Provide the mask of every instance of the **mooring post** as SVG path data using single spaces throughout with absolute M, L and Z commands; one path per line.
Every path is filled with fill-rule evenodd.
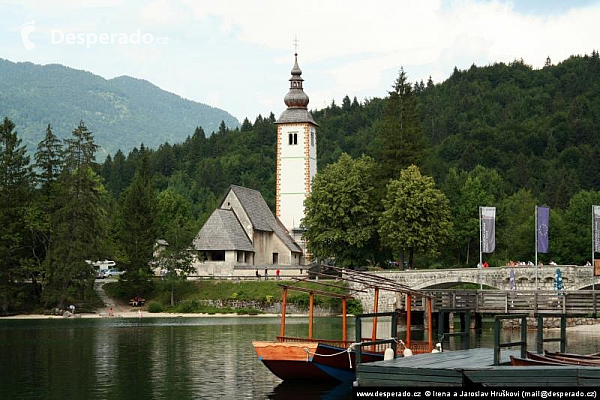
M 375 316 L 373 318 L 372 334 L 371 341 L 373 341 L 374 342 L 377 338 L 377 318 L 376 314 L 378 313 L 378 304 L 379 292 L 379 288 L 375 288 L 374 293 L 374 310 L 373 312 Z M 375 350 L 375 345 L 371 346 L 371 351 L 374 352 Z
M 431 297 L 427 297 L 427 305 L 428 327 L 428 332 L 429 350 L 430 353 L 433 349 L 433 334 L 432 329 L 433 331 L 432 314 L 432 301 Z
M 347 338 L 347 301 L 346 297 L 342 297 L 342 312 L 343 322 L 342 320 L 343 336 L 344 346 L 346 346 Z
M 407 302 L 406 307 L 407 311 L 406 324 L 406 339 L 405 344 L 407 348 L 410 348 L 411 334 L 411 295 L 407 293 L 406 298 L 407 296 Z
M 355 334 L 355 342 L 359 342 L 358 343 L 362 342 L 362 331 L 361 327 L 362 323 L 362 318 L 359 316 L 356 317 Z M 355 347 L 355 361 L 356 365 L 360 364 L 361 362 L 361 357 L 362 347 L 359 343 L 359 345 Z
M 286 313 L 287 293 L 287 286 L 284 286 L 283 289 L 282 299 L 281 320 L 280 333 L 280 337 L 284 337 L 285 335 L 285 323 Z
M 310 292 L 309 297 L 309 335 L 308 333 L 309 339 L 312 339 L 313 335 L 313 318 L 314 298 L 314 292 Z
M 543 342 L 544 344 L 543 335 L 543 322 L 544 320 L 542 315 L 538 313 L 537 320 L 537 353 L 542 355 L 543 351 Z
M 521 319 L 521 358 L 526 358 L 527 346 L 527 318 L 528 317 L 524 316 Z
M 560 344 L 560 351 L 563 353 L 567 352 L 566 351 L 566 344 L 567 340 L 566 333 L 566 314 L 561 316 L 560 324 L 560 328 L 561 334 L 560 332 L 561 337 Z

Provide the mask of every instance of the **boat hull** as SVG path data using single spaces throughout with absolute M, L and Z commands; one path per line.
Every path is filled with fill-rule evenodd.
M 318 342 L 271 342 L 253 341 L 253 345 L 260 361 L 275 375 L 281 379 L 286 381 L 301 380 L 316 380 L 321 381 L 336 380 L 329 375 L 312 362 L 312 358 L 316 351 L 318 346 Z
M 349 352 L 342 348 L 321 343 L 320 342 L 313 357 L 312 362 L 332 378 L 342 382 L 347 381 L 351 381 L 355 380 L 356 354 L 353 350 Z M 361 363 L 366 363 L 376 361 L 383 360 L 383 354 L 366 352 L 361 353 Z
M 268 342 L 254 341 L 253 345 L 260 361 L 274 374 L 282 380 L 305 380 L 336 381 L 343 382 L 355 380 L 356 356 L 354 351 L 347 352 L 344 348 L 316 342 Z M 363 363 L 383 360 L 383 354 L 367 352 L 363 352 L 360 359 Z

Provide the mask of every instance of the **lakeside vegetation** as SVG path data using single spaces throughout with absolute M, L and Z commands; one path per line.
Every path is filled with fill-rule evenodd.
M 147 311 L 152 312 L 197 313 L 225 313 L 254 314 L 261 313 L 259 309 L 244 307 L 238 308 L 225 305 L 233 302 L 258 302 L 263 308 L 282 301 L 282 289 L 280 285 L 286 285 L 340 294 L 344 293 L 344 289 L 323 286 L 316 283 L 311 283 L 288 281 L 241 281 L 211 280 L 206 280 L 180 281 L 176 290 L 177 296 L 175 305 L 171 305 L 170 293 L 172 287 L 166 282 L 162 281 L 156 282 L 152 290 L 142 293 L 147 303 Z M 128 303 L 131 297 L 128 287 L 119 282 L 111 282 L 104 285 L 104 289 L 109 296 L 123 303 Z M 314 305 L 329 308 L 335 312 L 341 312 L 342 306 L 341 299 L 316 294 Z M 286 301 L 291 304 L 308 311 L 309 299 L 309 294 L 307 293 L 290 290 Z M 353 299 L 348 299 L 347 306 L 348 313 L 358 313 L 362 312 L 360 301 Z M 207 300 L 223 302 L 224 306 L 220 307 L 206 303 Z
M 589 56 L 574 56 L 554 66 L 549 59 L 544 68 L 535 70 L 521 61 L 457 70 L 443 83 L 410 83 L 408 74 L 401 70 L 387 97 L 360 100 L 345 97 L 341 105 L 333 104 L 312 112 L 318 124 L 318 173 L 315 179 L 314 199 L 324 192 L 337 195 L 320 199 L 323 214 L 312 220 L 309 200 L 307 227 L 315 255 L 334 257 L 342 266 L 388 266 L 388 260 L 406 257 L 417 268 L 472 267 L 478 262 L 478 206 L 497 206 L 496 252 L 486 258 L 491 266 L 505 264 L 508 260 L 529 261 L 534 257 L 534 205 L 550 205 L 549 254 L 540 255 L 540 261 L 582 265 L 589 259 L 591 238 L 591 204 L 600 204 L 600 60 L 596 50 Z M 273 113 L 250 122 L 246 119 L 239 128 L 229 129 L 223 122 L 209 138 L 200 126 L 181 144 L 165 143 L 152 150 L 141 144 L 126 155 L 120 150 L 100 163 L 96 162 L 97 142 L 85 123 L 75 121 L 71 138 L 60 140 L 49 125 L 31 160 L 14 123 L 6 117 L 0 127 L 0 314 L 11 314 L 28 302 L 34 308 L 51 308 L 93 301 L 94 270 L 85 260 L 112 259 L 126 273 L 119 278 L 130 296 L 154 291 L 151 266 L 165 269 L 169 294 L 168 308 L 183 299 L 178 292 L 189 271 L 189 243 L 232 183 L 260 190 L 272 210 L 275 203 L 276 118 Z M 166 239 L 170 246 L 155 260 L 153 252 L 156 238 Z M 340 177 L 332 191 L 327 184 L 330 169 Z M 427 214 L 405 214 L 402 209 L 427 210 Z M 418 197 L 404 189 L 411 187 L 428 194 Z

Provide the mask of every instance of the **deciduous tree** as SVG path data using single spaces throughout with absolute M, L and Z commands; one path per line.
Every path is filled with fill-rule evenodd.
M 448 201 L 442 191 L 435 188 L 435 183 L 431 177 L 421 175 L 420 170 L 413 165 L 401 171 L 399 178 L 390 182 L 387 187 L 387 194 L 383 201 L 384 209 L 380 219 L 380 226 L 379 230 L 383 243 L 390 248 L 400 248 L 407 251 L 409 256 L 408 265 L 410 269 L 413 265 L 415 252 L 434 253 L 447 241 L 452 226 Z
M 342 154 L 337 162 L 328 166 L 315 176 L 310 196 L 305 201 L 305 217 L 302 223 L 307 230 L 305 236 L 308 241 L 309 252 L 319 258 L 334 257 L 339 266 L 359 266 L 364 265 L 375 257 L 379 247 L 377 230 L 378 218 L 381 207 L 376 196 L 374 177 L 376 165 L 370 157 L 364 156 L 355 160 L 346 154 Z

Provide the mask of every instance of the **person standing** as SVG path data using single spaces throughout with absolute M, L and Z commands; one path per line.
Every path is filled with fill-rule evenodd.
M 276 280 L 279 280 L 280 278 L 280 272 L 279 267 L 276 271 Z
M 268 280 L 268 270 L 266 267 L 264 273 L 265 281 Z

